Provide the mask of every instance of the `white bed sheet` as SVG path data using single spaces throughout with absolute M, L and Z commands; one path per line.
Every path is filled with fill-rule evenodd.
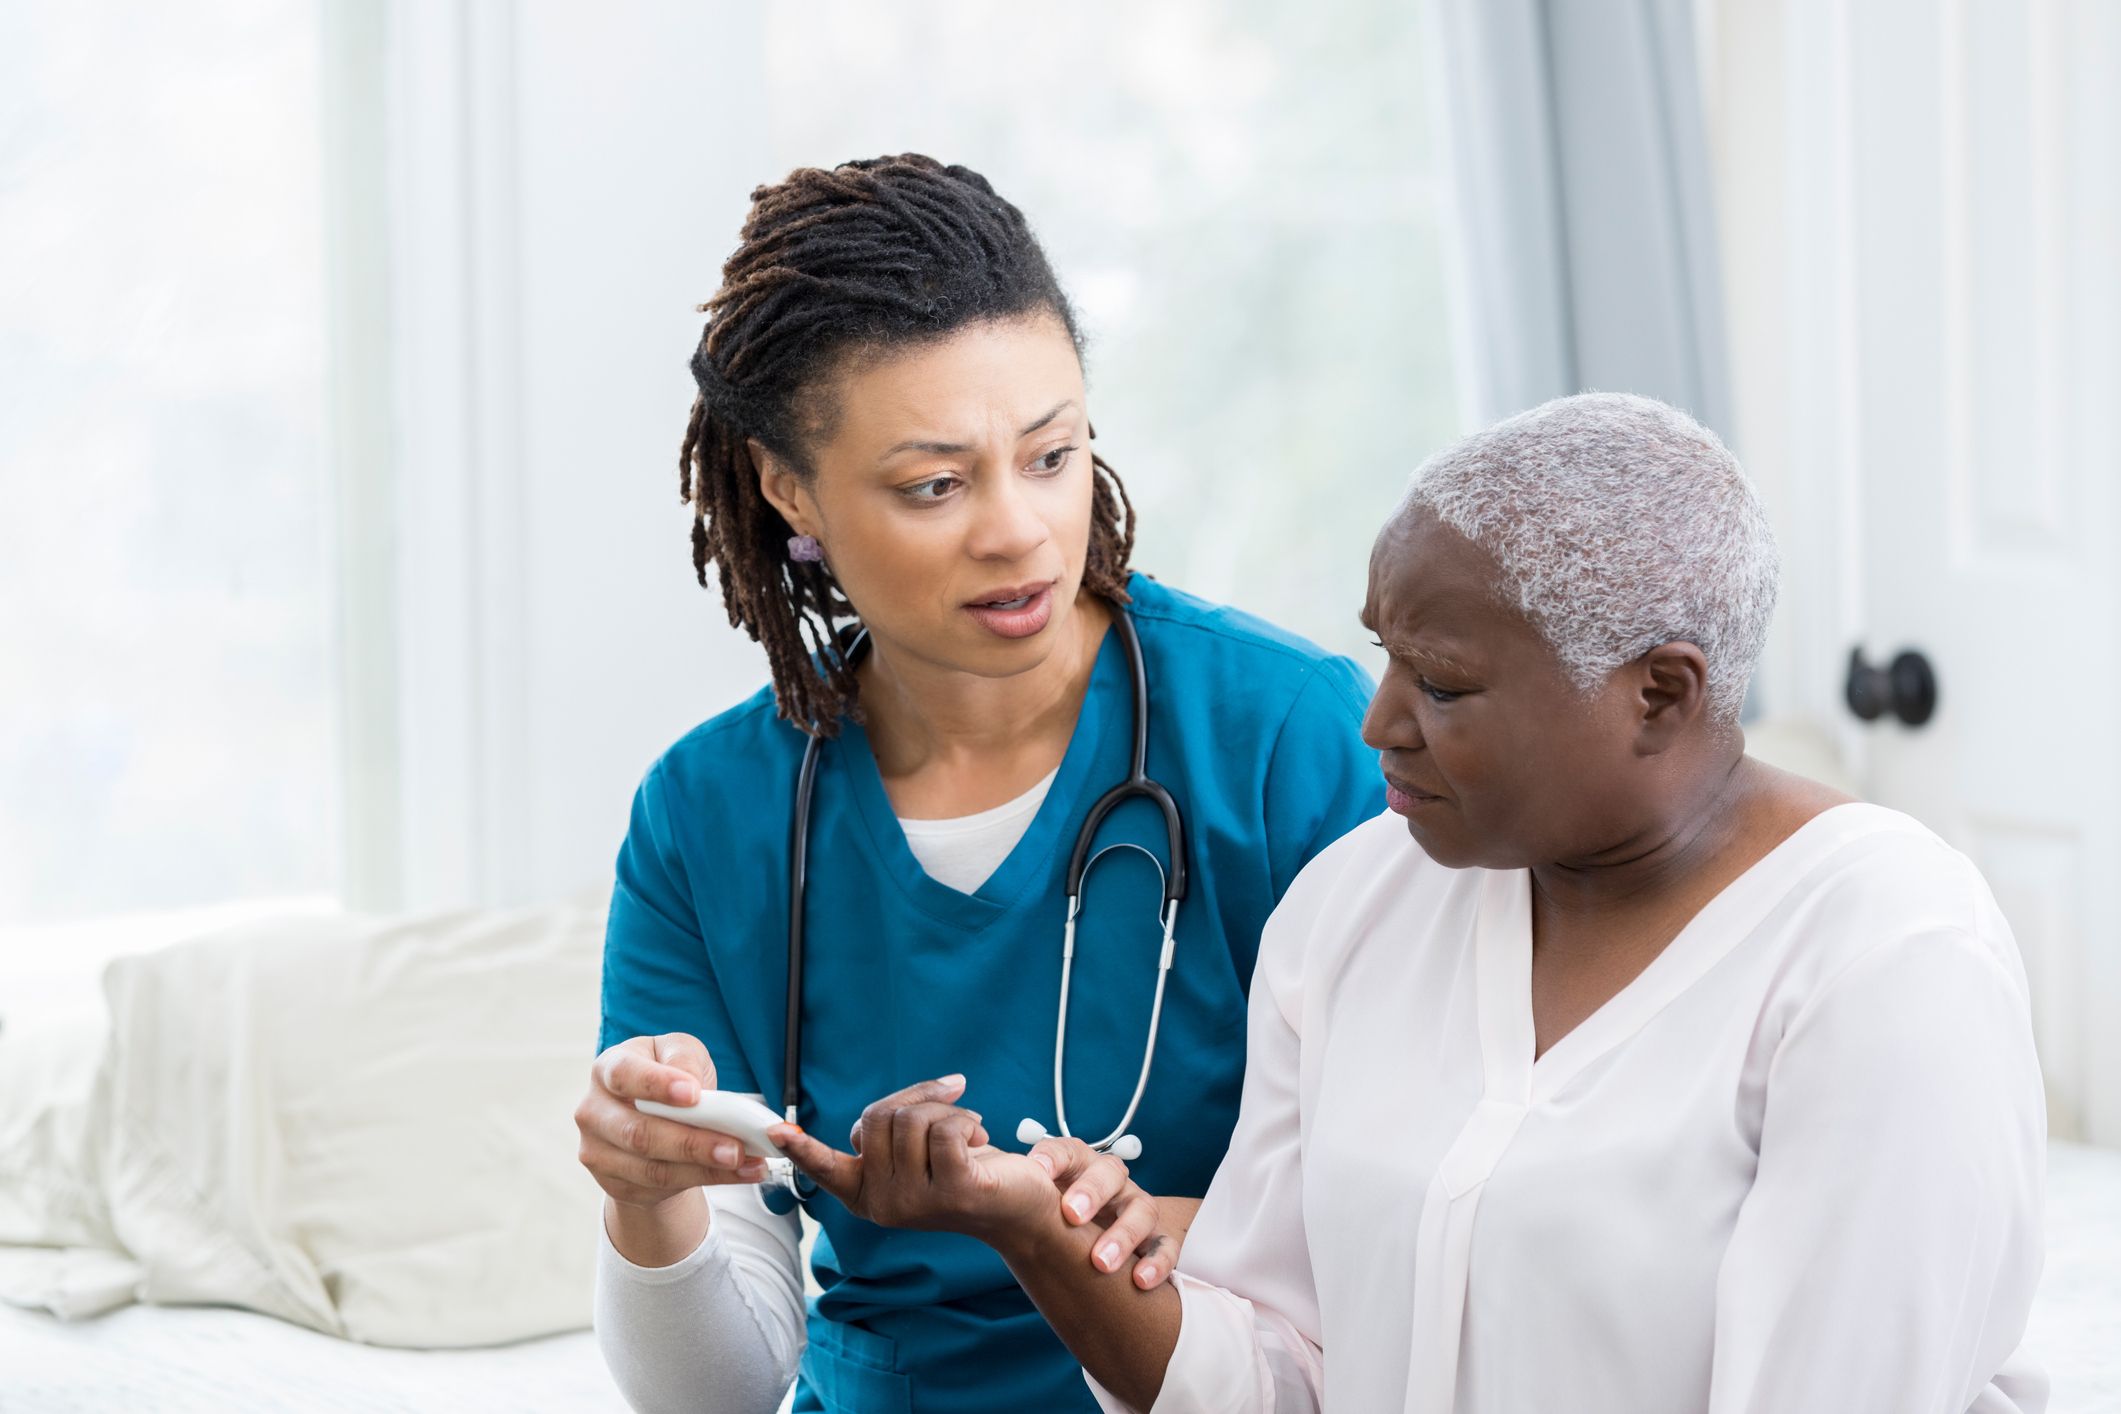
M 412 1351 L 359 1345 L 251 1312 L 225 1308 L 132 1306 L 84 1322 L 66 1323 L 39 1312 L 0 1306 L 0 1410 L 10 1414 L 103 1414 L 120 1409 L 160 1414 L 248 1414 L 253 1411 L 318 1411 L 322 1414 L 380 1414 L 385 1411 L 520 1411 L 524 1414 L 623 1414 L 627 1407 L 613 1384 L 589 1331 L 476 1350 Z
M 2121 1414 L 2121 1152 L 2057 1143 L 2050 1147 L 2047 1222 L 2047 1264 L 2029 1324 L 2028 1337 L 2034 1352 L 2051 1370 L 2055 1386 L 2049 1414 Z
M 482 1350 L 406 1351 L 353 1344 L 253 1313 L 222 1308 L 130 1307 L 77 1324 L 0 1304 L 0 1410 L 7 1414 L 70 1414 L 134 1408 L 176 1414 L 245 1414 L 249 1411 L 321 1411 L 325 1414 L 370 1414 L 374 1411 L 519 1411 L 524 1414 L 624 1411 L 589 1331 Z M 2121 1414 L 2121 1153 L 2056 1143 L 2050 1155 L 2047 1271 L 2030 1322 L 2029 1338 L 2056 1381 L 2050 1414 Z

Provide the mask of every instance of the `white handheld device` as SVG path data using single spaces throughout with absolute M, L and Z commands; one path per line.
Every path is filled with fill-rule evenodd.
M 702 1092 L 698 1100 L 690 1106 L 675 1106 L 642 1098 L 634 1102 L 638 1111 L 725 1134 L 740 1141 L 747 1157 L 772 1160 L 786 1158 L 766 1137 L 766 1128 L 785 1122 L 783 1117 L 759 1101 L 738 1093 L 708 1090 Z

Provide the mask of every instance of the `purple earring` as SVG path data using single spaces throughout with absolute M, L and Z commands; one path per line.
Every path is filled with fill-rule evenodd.
M 813 535 L 797 535 L 789 538 L 787 543 L 790 560 L 801 563 L 822 563 L 824 558 L 821 545 Z

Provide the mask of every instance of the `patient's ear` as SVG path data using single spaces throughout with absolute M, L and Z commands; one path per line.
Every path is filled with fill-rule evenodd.
M 1637 753 L 1643 756 L 1660 754 L 1682 739 L 1703 717 L 1707 711 L 1708 671 L 1705 656 L 1696 644 L 1677 639 L 1650 650 L 1620 670 L 1628 684 L 1637 721 Z

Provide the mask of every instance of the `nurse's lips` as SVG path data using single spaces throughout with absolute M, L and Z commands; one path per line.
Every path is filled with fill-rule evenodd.
M 1006 638 L 1025 638 L 1040 632 L 1050 620 L 1052 608 L 1052 580 L 1034 584 L 1003 587 L 983 595 L 980 600 L 966 605 L 966 610 L 989 631 Z
M 1388 808 L 1404 816 L 1411 815 L 1422 808 L 1440 802 L 1443 798 L 1438 795 L 1413 788 L 1387 775 L 1386 779 Z

